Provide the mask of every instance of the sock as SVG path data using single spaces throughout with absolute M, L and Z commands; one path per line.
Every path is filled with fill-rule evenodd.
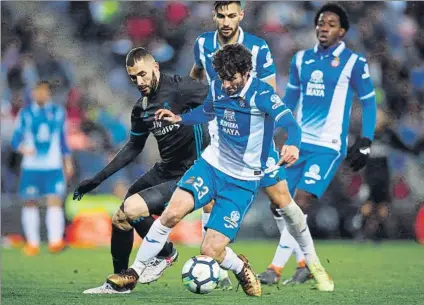
M 296 203 L 292 200 L 290 204 L 285 207 L 281 209 L 276 209 L 277 213 L 283 217 L 286 223 L 286 226 L 289 232 L 295 239 L 298 243 L 303 253 L 304 253 L 307 264 L 319 263 L 319 261 L 310 232 L 305 219 L 304 215 L 302 211 Z
M 136 258 L 131 268 L 135 270 L 139 276 L 144 270 L 145 268 L 145 263 L 154 257 L 157 256 L 165 244 L 172 229 L 165 226 L 160 223 L 160 218 L 154 221 L 154 222 L 146 236 L 143 240 L 143 242 L 138 250 Z
M 140 237 L 144 239 L 147 234 L 148 233 L 150 228 L 153 224 L 155 220 L 152 216 L 149 216 L 145 217 L 141 217 L 135 221 L 131 221 L 130 224 L 136 231 Z M 172 253 L 173 247 L 172 243 L 166 242 L 163 249 L 158 253 L 158 256 L 165 257 L 169 257 Z
M 40 218 L 39 211 L 38 207 L 33 206 L 29 207 L 24 206 L 22 211 L 21 220 L 26 240 L 30 244 L 34 246 L 39 246 L 40 242 Z
M 226 249 L 226 254 L 223 261 L 220 264 L 221 267 L 227 270 L 231 270 L 236 274 L 240 273 L 244 265 L 243 261 L 242 261 L 232 249 L 226 246 L 225 251 Z
M 287 229 L 283 217 L 273 217 L 276 219 L 277 225 L 280 230 L 280 240 L 273 259 L 271 264 L 272 268 L 276 270 L 281 270 L 287 263 L 291 256 L 293 252 L 294 248 L 297 244 L 294 238 L 290 234 Z
M 202 236 L 205 236 L 206 232 L 205 227 L 207 224 L 209 220 L 211 213 L 207 213 L 202 210 Z
M 48 206 L 46 213 L 46 224 L 48 239 L 48 243 L 57 243 L 63 240 L 64 229 L 65 227 L 65 222 L 63 208 L 60 206 Z
M 303 268 L 306 266 L 305 259 L 305 257 L 299 245 L 292 236 L 294 243 L 294 248 L 293 253 L 296 259 L 296 260 L 298 267 Z M 307 216 L 305 213 L 305 221 L 307 221 Z
M 134 234 L 133 230 L 125 231 L 120 229 L 113 225 L 112 226 L 111 247 L 111 251 L 112 259 L 113 263 L 114 273 L 119 273 L 124 270 L 128 269 L 129 259 L 133 244 L 134 240 Z

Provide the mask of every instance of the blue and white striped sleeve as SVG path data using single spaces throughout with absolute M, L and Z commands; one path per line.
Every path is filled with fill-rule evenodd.
M 202 39 L 200 35 L 195 41 L 193 50 L 194 52 L 194 61 L 195 65 L 199 67 L 203 67 L 204 69 L 202 62 L 200 58 L 200 52 L 199 39 Z
M 377 114 L 376 97 L 374 87 L 369 71 L 367 60 L 360 55 L 355 64 L 352 72 L 351 83 L 352 86 L 356 92 L 361 102 L 362 106 L 362 137 L 368 138 L 372 141 L 374 137 L 374 133 L 376 124 Z
M 300 95 L 300 86 L 301 86 L 298 68 L 297 66 L 297 62 L 299 54 L 298 53 L 293 56 L 293 57 L 291 61 L 289 73 L 289 80 L 286 86 L 285 95 L 283 99 L 288 108 L 293 111 L 296 107 L 298 103 Z

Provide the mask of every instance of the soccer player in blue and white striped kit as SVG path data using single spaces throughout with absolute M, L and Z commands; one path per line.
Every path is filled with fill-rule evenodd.
M 14 132 L 11 143 L 12 148 L 23 155 L 21 169 L 19 193 L 24 202 L 22 213 L 22 224 L 27 242 L 23 252 L 27 255 L 32 256 L 40 253 L 40 219 L 37 201 L 42 198 L 46 198 L 47 205 L 46 224 L 50 252 L 55 253 L 61 251 L 65 246 L 63 238 L 65 223 L 62 205 L 62 201 L 66 190 L 65 173 L 68 178 L 73 175 L 73 167 L 69 148 L 66 142 L 65 133 L 65 127 L 66 113 L 63 107 L 52 103 L 50 85 L 45 81 L 40 81 L 32 91 L 32 102 L 20 110 L 17 119 L 17 126 Z
M 295 193 L 295 201 L 302 207 L 304 211 L 313 198 L 320 198 L 328 187 L 343 159 L 347 156 L 347 161 L 354 171 L 361 169 L 365 164 L 368 158 L 376 124 L 376 104 L 374 87 L 369 72 L 367 61 L 365 57 L 348 49 L 342 40 L 349 28 L 348 16 L 343 8 L 335 4 L 326 4 L 317 13 L 315 19 L 316 32 L 318 43 L 314 48 L 299 51 L 294 56 L 291 62 L 289 78 L 284 99 L 287 106 L 293 111 L 297 107 L 297 121 L 302 129 L 302 142 L 299 161 L 293 166 L 287 169 L 287 178 L 291 194 Z M 267 270 L 260 275 L 261 282 L 269 285 L 278 283 L 280 277 L 279 273 L 287 262 L 297 245 L 294 239 L 285 228 L 284 221 L 281 217 L 275 216 L 281 234 L 280 241 L 272 263 Z M 362 105 L 362 137 L 347 151 L 347 142 L 351 108 L 355 91 Z M 309 271 L 305 268 L 298 269 L 294 276 L 286 282 L 303 283 L 309 278 Z M 277 207 L 270 206 L 273 211 Z
M 217 77 L 217 73 L 213 66 L 213 56 L 222 46 L 238 43 L 244 45 L 252 54 L 252 75 L 269 84 L 276 92 L 276 69 L 270 49 L 267 43 L 261 38 L 246 32 L 244 32 L 240 24 L 244 17 L 244 6 L 242 1 L 214 1 L 213 19 L 216 24 L 216 31 L 202 33 L 196 40 L 194 44 L 194 64 L 190 73 L 192 78 L 202 81 L 206 78 L 208 82 Z M 261 182 L 261 186 L 272 202 L 273 201 L 272 188 L 280 181 L 286 178 L 284 169 L 275 167 L 275 170 L 267 172 Z M 224 290 L 229 290 L 233 288 L 227 271 L 220 269 L 220 281 L 218 287 Z M 203 208 L 202 219 L 202 228 L 206 227 L 213 206 L 213 202 Z M 267 161 L 270 168 L 277 164 L 279 157 L 278 152 L 274 146 Z M 213 121 L 209 123 L 209 129 L 212 133 L 216 128 L 215 124 Z
M 273 91 L 271 86 L 251 75 L 252 65 L 251 53 L 241 44 L 232 44 L 220 49 L 214 56 L 214 66 L 220 78 L 212 81 L 207 98 L 202 105 L 191 112 L 180 116 L 173 114 L 170 110 L 162 109 L 156 112 L 157 118 L 189 125 L 194 125 L 214 120 L 217 127 L 211 133 L 211 143 L 205 150 L 202 155 L 180 180 L 167 208 L 151 227 L 139 250 L 135 261 L 131 267 L 119 274 L 111 274 L 106 281 L 116 289 L 133 289 L 139 277 L 145 270 L 150 259 L 156 256 L 167 240 L 172 229 L 183 218 L 194 210 L 202 207 L 215 200 L 210 219 L 206 226 L 207 230 L 201 248 L 201 253 L 215 259 L 224 269 L 233 271 L 246 294 L 250 296 L 261 296 L 261 285 L 256 275 L 243 255 L 236 255 L 228 246 L 235 238 L 242 222 L 254 199 L 261 180 L 267 167 L 267 161 L 272 142 L 274 127 L 287 129 L 289 137 L 282 149 L 279 164 L 284 164 L 288 167 L 293 166 L 298 156 L 300 140 L 300 130 L 290 111 Z M 291 198 L 286 182 L 284 180 L 276 184 L 275 195 L 279 204 L 277 211 L 285 220 L 290 231 L 296 238 L 317 281 L 317 288 L 322 291 L 333 291 L 334 284 L 320 263 L 302 211 Z

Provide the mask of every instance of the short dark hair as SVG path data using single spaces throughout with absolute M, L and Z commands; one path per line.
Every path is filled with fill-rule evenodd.
M 238 4 L 242 9 L 242 6 L 241 1 L 215 1 L 214 4 L 214 9 L 216 13 L 219 8 L 225 7 L 233 3 L 234 3 Z
M 129 51 L 129 52 L 126 57 L 126 66 L 131 67 L 135 65 L 135 62 L 147 57 L 149 57 L 153 58 L 153 57 L 150 52 L 146 49 L 142 47 L 136 47 Z
M 319 17 L 323 12 L 330 12 L 335 14 L 339 16 L 341 27 L 341 28 L 345 29 L 346 33 L 348 31 L 350 26 L 349 22 L 349 18 L 347 13 L 345 9 L 341 6 L 337 4 L 332 3 L 328 3 L 323 6 L 320 9 L 317 13 L 314 20 L 315 24 L 315 26 L 317 26 Z
M 225 46 L 221 49 L 214 55 L 213 64 L 214 68 L 218 74 L 221 79 L 228 80 L 232 79 L 236 73 L 240 73 L 243 75 L 252 70 L 252 55 L 247 48 L 240 44 L 231 44 Z
M 38 88 L 42 86 L 47 86 L 50 91 L 52 88 L 52 86 L 50 82 L 46 80 L 40 80 L 42 81 L 38 81 L 35 86 L 34 88 Z

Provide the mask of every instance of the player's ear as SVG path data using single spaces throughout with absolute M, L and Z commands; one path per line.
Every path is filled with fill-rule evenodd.
M 245 13 L 244 10 L 241 10 L 239 15 L 240 17 L 240 21 L 242 21 L 244 17 Z
M 346 33 L 346 30 L 343 28 L 342 27 L 339 31 L 339 37 L 342 38 L 343 38 Z
M 216 22 L 216 13 L 213 9 L 212 13 L 212 17 L 214 22 Z

